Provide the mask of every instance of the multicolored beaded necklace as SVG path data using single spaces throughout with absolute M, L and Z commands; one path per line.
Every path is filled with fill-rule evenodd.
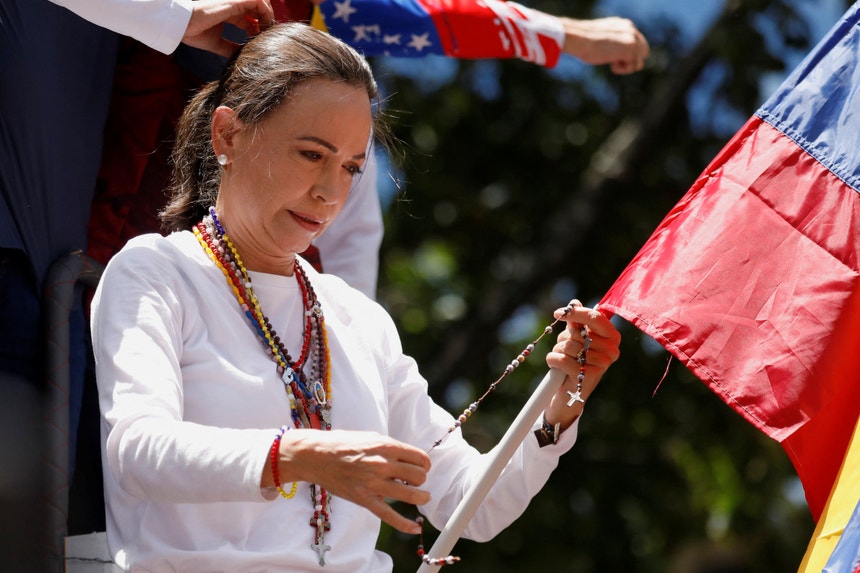
M 294 273 L 302 294 L 305 322 L 303 326 L 302 348 L 298 360 L 293 360 L 268 319 L 263 313 L 252 287 L 251 279 L 234 245 L 219 221 L 214 208 L 210 207 L 209 214 L 192 229 L 204 250 L 224 274 L 253 330 L 268 356 L 274 361 L 288 398 L 294 427 L 330 430 L 331 393 L 330 360 L 326 330 L 321 306 L 306 274 L 296 259 Z M 314 512 L 309 524 L 315 529 L 315 543 L 310 546 L 318 552 L 320 565 L 325 565 L 325 552 L 331 549 L 324 542 L 325 532 L 330 530 L 329 516 L 331 497 L 325 489 L 316 484 L 310 484 Z M 290 493 L 285 492 L 278 482 L 277 487 L 282 497 L 289 498 L 295 494 L 295 482 Z M 305 364 L 310 364 L 310 377 L 304 373 Z
M 331 395 L 328 344 L 322 309 L 306 274 L 296 259 L 294 273 L 302 293 L 305 316 L 302 350 L 298 360 L 293 361 L 268 319 L 263 313 L 253 290 L 250 277 L 235 247 L 219 221 L 214 208 L 209 207 L 209 215 L 194 227 L 193 231 L 204 250 L 225 275 L 238 301 L 266 352 L 276 364 L 289 400 L 294 427 L 330 430 Z M 455 421 L 448 431 L 429 448 L 428 453 L 441 444 L 447 436 L 466 422 L 490 393 L 530 355 L 539 341 L 554 330 L 554 326 L 571 311 L 572 305 L 564 307 L 562 318 L 556 319 L 512 361 L 479 399 L 472 403 Z M 311 484 L 311 495 L 315 510 L 309 525 L 315 528 L 315 543 L 310 546 L 318 552 L 320 565 L 325 565 L 325 552 L 331 549 L 324 541 L 325 532 L 331 529 L 329 518 L 331 497 L 325 489 L 315 484 Z M 568 392 L 571 396 L 570 406 L 575 401 L 583 402 L 581 391 L 585 373 L 586 355 L 592 342 L 584 325 L 580 330 L 585 344 L 577 359 L 581 367 L 578 374 L 576 393 Z M 424 551 L 422 533 L 417 555 L 427 564 L 441 566 L 458 562 L 460 558 L 452 555 L 432 559 Z M 278 482 L 277 487 L 283 497 L 290 498 L 296 493 L 295 482 L 290 493 L 285 492 Z M 308 361 L 311 365 L 310 383 L 302 368 Z M 423 518 L 419 517 L 415 520 L 423 526 Z M 283 434 L 283 427 L 278 437 Z

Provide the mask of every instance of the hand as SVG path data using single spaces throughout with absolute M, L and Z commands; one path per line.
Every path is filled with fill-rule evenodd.
M 270 0 L 197 0 L 192 3 L 192 15 L 182 40 L 187 45 L 209 51 L 228 58 L 239 46 L 223 38 L 224 24 L 228 23 L 238 27 L 250 35 L 255 35 L 275 22 Z
M 584 345 L 580 326 L 585 326 L 592 341 L 586 354 L 585 377 L 582 384 L 581 395 L 583 400 L 587 400 L 610 365 L 618 359 L 619 355 L 620 334 L 608 318 L 597 310 L 583 307 L 579 301 L 573 300 L 571 311 L 564 317 L 563 309 L 555 310 L 555 317 L 565 320 L 567 324 L 565 330 L 560 333 L 556 344 L 546 358 L 549 367 L 561 370 L 567 375 L 561 388 L 553 397 L 549 406 L 544 413 L 549 424 L 561 423 L 562 431 L 570 426 L 583 410 L 584 402 L 574 401 L 570 406 L 566 405 L 572 402 L 570 392 L 575 393 L 577 389 L 577 378 L 581 367 L 577 358 Z
M 416 488 L 425 482 L 431 459 L 424 451 L 386 436 L 372 432 L 337 430 L 326 431 L 310 430 L 292 430 L 285 433 L 281 441 L 279 461 L 279 474 L 282 484 L 294 481 L 303 481 L 319 484 L 334 495 L 362 506 L 399 531 L 410 534 L 420 534 L 420 526 L 412 519 L 402 516 L 387 503 L 386 499 L 398 500 L 413 505 L 422 505 L 430 500 L 429 492 Z M 273 485 L 271 469 L 268 462 L 260 485 L 264 487 Z
M 641 70 L 650 51 L 648 43 L 643 35 L 630 20 L 617 17 L 611 17 L 588 20 L 578 20 L 561 17 L 565 32 L 563 51 L 578 58 L 586 64 L 595 65 L 609 64 L 612 72 L 616 74 L 628 74 Z

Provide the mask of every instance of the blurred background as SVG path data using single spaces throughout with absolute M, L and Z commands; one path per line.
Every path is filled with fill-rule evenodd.
M 575 297 L 587 305 L 595 304 L 714 156 L 851 4 L 842 0 L 608 0 L 603 2 L 536 0 L 526 4 L 546 12 L 580 18 L 614 15 L 631 18 L 650 41 L 652 54 L 643 73 L 621 77 L 566 57 L 551 71 L 518 61 L 481 61 L 377 59 L 373 62 L 400 147 L 386 159 L 382 175 L 386 230 L 382 253 L 379 298 L 398 322 L 406 350 L 422 366 L 433 396 L 455 415 L 484 392 L 509 361 L 551 321 L 551 312 Z M 581 421 L 579 441 L 523 516 L 492 542 L 478 545 L 461 539 L 453 551 L 464 559 L 456 569 L 472 572 L 778 573 L 796 571 L 814 528 L 799 481 L 782 448 L 743 420 L 649 337 L 619 320 L 623 356 L 608 372 Z M 495 445 L 546 371 L 542 357 L 552 344 L 546 337 L 535 355 L 505 380 L 463 428 L 468 438 L 484 451 Z M 394 556 L 397 573 L 417 570 L 416 539 L 386 528 L 380 545 Z M 424 545 L 429 548 L 437 533 L 427 524 Z

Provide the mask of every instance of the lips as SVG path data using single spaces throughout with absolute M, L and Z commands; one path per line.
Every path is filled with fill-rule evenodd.
M 317 232 L 324 226 L 324 221 L 318 219 L 305 214 L 293 211 L 289 211 L 294 220 L 303 228 L 313 232 Z

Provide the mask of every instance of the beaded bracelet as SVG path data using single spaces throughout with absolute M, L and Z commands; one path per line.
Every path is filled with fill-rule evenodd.
M 297 488 L 297 482 L 293 482 L 289 494 L 282 487 L 280 481 L 278 463 L 277 463 L 280 444 L 282 437 L 289 427 L 283 424 L 280 428 L 270 449 L 270 459 L 272 470 L 273 482 L 279 493 L 284 499 L 291 499 L 296 494 Z

